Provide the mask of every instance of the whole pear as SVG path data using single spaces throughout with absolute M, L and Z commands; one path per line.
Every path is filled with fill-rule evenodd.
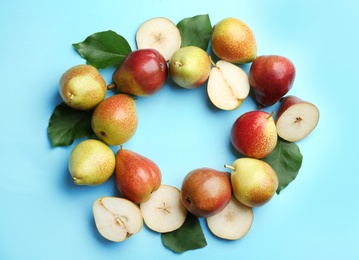
M 89 110 L 93 108 L 101 102 L 105 97 L 107 89 L 106 83 L 101 75 L 98 70 L 94 67 L 86 64 L 81 64 L 73 67 L 69 69 L 61 76 L 59 86 L 59 92 L 62 99 L 67 105 L 75 109 L 82 110 Z
M 136 203 L 141 203 L 147 201 L 150 197 L 152 192 L 156 190 L 161 186 L 162 176 L 160 169 L 155 162 L 150 159 L 135 152 L 127 149 L 125 149 L 121 146 L 116 155 L 116 183 L 119 190 L 123 196 Z
M 73 180 L 75 184 L 80 185 L 98 185 L 103 183 L 110 178 L 110 176 L 114 173 L 115 167 L 115 155 L 108 145 L 98 140 L 93 139 L 89 139 L 81 142 L 74 147 L 70 155 L 68 164 L 68 168 Z
M 198 87 L 202 85 L 208 78 L 210 73 L 211 67 L 211 61 L 209 55 L 202 49 L 198 47 L 194 46 L 187 46 L 181 48 L 174 53 L 171 58 L 169 62 L 169 72 L 171 77 L 176 84 L 184 88 L 190 89 Z
M 256 207 L 261 206 L 268 202 L 274 195 L 278 187 L 278 178 L 275 172 L 271 166 L 267 163 L 261 160 L 252 158 L 239 158 L 233 162 L 233 166 L 225 166 L 232 169 L 231 178 L 231 183 L 234 195 L 241 203 L 249 207 Z
M 122 144 L 126 142 L 133 136 L 137 129 L 138 123 L 138 118 L 136 108 L 135 100 L 130 96 L 126 94 L 117 94 L 103 100 L 95 109 L 92 116 L 91 123 L 92 128 L 95 134 L 104 142 L 109 145 L 118 145 Z
M 255 111 L 250 111 L 243 114 L 235 121 L 231 129 L 230 137 L 233 147 L 244 156 L 254 158 L 260 159 L 265 157 L 271 153 L 275 149 L 278 139 L 276 127 L 273 117 L 273 113 L 271 114 L 264 111 L 258 110 L 253 110 Z
M 230 17 L 224 19 L 220 21 L 214 26 L 212 34 L 212 49 L 214 53 L 221 59 L 229 62 L 236 63 L 248 63 L 253 61 L 256 57 L 257 51 L 257 47 L 255 37 L 250 27 L 246 24 L 237 18 Z
M 181 189 L 181 200 L 185 207 L 194 215 L 198 217 L 205 218 L 212 216 L 222 211 L 230 201 L 232 192 L 231 189 L 230 178 L 228 173 L 209 168 L 204 167 L 202 168 L 198 168 L 191 171 L 186 175 L 183 181 Z
M 113 74 L 113 81 L 120 92 L 140 96 L 147 96 L 155 94 L 162 89 L 166 81 L 168 73 L 167 63 L 161 53 L 154 49 L 138 49 L 128 54 L 120 65 Z
M 263 106 L 269 106 L 273 105 L 289 91 L 292 87 L 295 79 L 296 71 L 293 63 L 287 58 L 282 56 L 276 55 L 264 55 L 256 58 L 251 65 L 249 73 L 249 81 L 252 89 L 255 95 L 257 102 Z

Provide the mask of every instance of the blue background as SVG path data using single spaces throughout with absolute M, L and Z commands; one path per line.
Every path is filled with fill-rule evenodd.
M 186 0 L 116 1 L 112 0 L 96 1 L 39 1 L 12 0 L 2 1 L 0 11 L 0 69 L 1 73 L 0 132 L 0 259 L 159 259 L 231 258 L 246 259 L 359 259 L 359 240 L 358 171 L 355 166 L 358 143 L 357 117 L 358 77 L 357 69 L 359 40 L 358 35 L 358 4 L 354 1 L 279 1 L 200 1 Z M 208 13 L 213 25 L 223 18 L 233 16 L 245 21 L 255 33 L 258 45 L 258 55 L 269 54 L 284 55 L 293 61 L 298 72 L 291 93 L 316 104 L 322 113 L 318 127 L 304 140 L 297 143 L 304 158 L 298 177 L 284 190 L 263 207 L 254 209 L 255 219 L 251 231 L 241 240 L 229 242 L 215 238 L 209 231 L 204 220 L 200 220 L 208 245 L 202 249 L 176 254 L 163 246 L 159 235 L 144 227 L 139 234 L 122 243 L 111 243 L 100 237 L 94 225 L 92 214 L 92 203 L 100 196 L 118 194 L 113 179 L 98 187 L 81 187 L 73 184 L 67 169 L 68 156 L 73 147 L 52 148 L 47 135 L 48 121 L 55 106 L 61 102 L 57 89 L 60 76 L 70 67 L 85 62 L 72 47 L 72 43 L 81 42 L 92 33 L 111 29 L 124 36 L 135 50 L 135 32 L 143 21 L 156 16 L 165 16 L 177 24 L 181 19 Z M 164 183 L 180 187 L 184 175 L 192 169 L 205 166 L 223 170 L 223 163 L 230 164 L 236 159 L 229 146 L 229 130 L 235 119 L 246 111 L 256 109 L 255 103 L 249 97 L 239 109 L 230 112 L 215 110 L 208 100 L 204 86 L 194 90 L 184 90 L 168 83 L 157 95 L 137 100 L 139 127 L 135 136 L 124 146 L 154 160 L 162 170 Z M 100 70 L 106 81 L 110 83 L 113 69 Z M 267 110 L 276 110 L 274 106 Z

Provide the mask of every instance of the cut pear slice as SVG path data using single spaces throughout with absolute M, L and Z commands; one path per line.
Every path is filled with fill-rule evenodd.
M 289 142 L 295 142 L 299 141 L 303 139 L 311 133 L 316 127 L 318 123 L 320 115 L 319 110 L 315 105 L 309 102 L 303 100 L 295 96 L 286 96 L 281 102 L 277 115 L 276 120 L 276 124 L 278 135 L 285 140 Z
M 237 240 L 241 238 L 247 234 L 251 227 L 253 222 L 254 217 L 252 208 L 246 206 L 241 203 L 233 196 L 232 197 L 229 204 L 219 213 L 206 219 L 208 227 L 213 234 L 218 237 L 223 239 L 230 240 Z
M 178 50 L 181 46 L 182 41 L 180 32 L 176 25 L 170 20 L 166 18 L 162 17 L 157 17 L 148 20 L 143 23 L 139 28 L 136 33 L 136 41 L 138 49 L 152 48 L 157 50 L 162 54 L 166 61 L 170 60 L 170 59 L 174 52 Z
M 175 187 L 168 185 L 161 185 L 160 188 L 152 193 L 150 199 L 140 204 L 140 208 L 145 223 L 148 228 L 159 233 L 165 233 L 173 231 L 181 227 L 185 220 L 187 215 L 187 210 L 182 203 L 181 200 L 180 190 Z
M 139 207 L 135 204 L 127 199 L 115 197 L 101 197 L 96 200 L 93 205 L 93 213 L 96 226 L 100 234 L 105 238 L 111 241 L 118 242 L 123 241 L 127 239 L 132 235 L 137 233 L 141 230 L 143 223 L 143 219 Z
M 224 110 L 233 110 L 239 107 L 247 96 L 249 95 L 250 89 L 249 79 L 247 74 L 238 66 L 223 60 L 219 60 L 216 64 L 211 70 L 207 86 L 207 91 L 209 98 L 214 105 L 218 108 Z

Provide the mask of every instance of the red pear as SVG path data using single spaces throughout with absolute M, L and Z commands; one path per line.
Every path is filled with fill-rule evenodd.
M 292 87 L 295 77 L 296 71 L 293 63 L 287 58 L 282 56 L 274 55 L 264 55 L 256 58 L 253 62 L 250 69 L 249 75 L 249 79 L 251 87 L 255 95 L 257 102 L 263 106 L 270 106 L 274 104 L 289 91 Z
M 235 121 L 232 127 L 230 136 L 231 142 L 235 149 L 245 156 L 258 159 L 263 158 L 270 154 L 276 146 L 277 142 L 277 133 L 273 115 L 261 110 L 256 110 L 254 111 L 250 111 L 243 114 Z
M 232 192 L 231 188 L 230 177 L 228 173 L 222 172 L 209 168 L 199 168 L 194 170 L 193 170 L 186 175 L 183 181 L 181 189 L 181 196 L 182 202 L 191 213 L 196 216 L 206 218 L 214 215 L 222 211 L 230 201 Z
M 137 153 L 130 150 L 124 149 L 123 150 L 122 146 L 116 155 L 116 183 L 119 190 L 123 196 L 136 203 L 146 202 L 150 197 L 152 192 L 157 190 L 161 186 L 162 177 L 160 169 L 152 160 Z
M 162 89 L 166 81 L 168 73 L 167 63 L 163 56 L 155 49 L 142 49 L 136 50 L 128 54 L 120 65 L 115 71 L 113 75 L 113 79 L 114 83 L 120 92 L 140 96 L 147 96 L 155 94 Z

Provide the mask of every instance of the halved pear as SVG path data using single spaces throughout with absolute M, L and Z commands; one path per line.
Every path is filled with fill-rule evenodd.
M 241 238 L 247 234 L 251 227 L 253 222 L 254 216 L 252 208 L 246 206 L 241 203 L 233 196 L 232 197 L 229 204 L 219 213 L 206 219 L 208 227 L 213 234 L 218 237 L 223 239 L 230 240 L 237 240 Z
M 211 70 L 207 86 L 207 91 L 209 98 L 214 105 L 218 108 L 224 110 L 233 110 L 239 107 L 247 96 L 249 95 L 250 89 L 249 79 L 245 71 L 238 66 L 229 62 L 223 60 L 219 60 Z
M 126 199 L 117 197 L 112 197 L 106 196 L 97 199 L 93 205 L 93 213 L 96 226 L 100 234 L 105 238 L 111 241 L 118 242 L 123 241 L 127 239 L 132 235 L 137 233 L 141 230 L 143 223 L 143 219 L 140 210 L 138 206 L 132 202 Z
M 152 193 L 150 199 L 140 204 L 140 208 L 145 224 L 152 230 L 160 233 L 164 233 L 173 231 L 181 227 L 185 220 L 187 215 L 187 210 L 182 203 L 181 200 L 180 190 L 173 186 L 162 184 L 160 188 Z
M 279 107 L 276 119 L 276 124 L 278 135 L 285 140 L 289 142 L 295 142 L 299 141 L 303 139 L 311 133 L 316 127 L 319 121 L 320 113 L 318 108 L 313 104 L 309 102 L 303 100 L 295 96 L 290 95 L 283 98 Z
M 182 40 L 180 32 L 176 25 L 170 20 L 166 18 L 162 17 L 158 17 L 147 20 L 143 23 L 139 28 L 136 33 L 136 41 L 138 49 L 153 48 L 160 52 L 164 57 L 167 62 L 170 59 L 174 52 L 178 50 L 181 46 Z

